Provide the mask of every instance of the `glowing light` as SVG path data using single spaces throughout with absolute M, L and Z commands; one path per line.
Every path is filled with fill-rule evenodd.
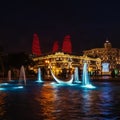
M 15 86 L 11 85 L 13 86 L 1 87 L 0 86 L 0 91 L 4 91 L 17 89 L 22 89 L 24 87 L 22 86 Z
M 0 88 L 1 91 L 6 90 L 8 89 L 5 88 Z
M 86 84 L 88 85 L 82 85 L 81 87 L 94 89 L 95 87 L 96 89 L 96 87 L 90 84 Z
M 9 85 L 9 83 L 0 83 L 0 87 L 2 85 Z
M 57 78 L 56 77 L 53 73 L 51 69 L 51 73 L 56 82 L 60 84 L 72 84 L 73 80 L 73 75 L 71 75 L 71 79 L 68 81 L 64 81 L 60 80 Z
M 55 87 L 56 89 L 56 87 L 67 86 L 76 86 L 76 84 L 69 83 L 71 84 L 61 83 L 52 82 L 49 84 L 53 86 L 51 87 Z
M 53 51 L 53 53 L 58 51 L 59 49 L 58 41 L 55 41 L 53 47 L 52 53 Z
M 68 35 L 64 37 L 64 39 L 62 47 L 63 52 L 68 53 L 72 53 L 72 46 L 70 38 L 70 35 Z
M 56 84 L 56 82 L 52 82 L 49 84 L 54 84 L 52 85 Z
M 81 81 L 79 79 L 78 67 L 75 68 L 74 77 L 74 82 L 77 83 L 81 83 Z
M 109 63 L 102 63 L 102 72 L 109 72 Z
M 33 36 L 32 51 L 33 54 L 38 56 L 41 55 L 40 45 L 38 35 L 35 33 Z
M 24 87 L 22 86 L 15 86 L 17 87 L 13 87 L 13 89 L 22 89 Z
M 36 82 L 42 83 L 43 82 L 42 79 L 41 74 L 41 70 L 42 69 L 38 68 L 38 80 Z
M 45 63 L 48 64 L 49 64 L 50 61 L 49 60 L 45 60 Z
M 95 86 L 93 86 L 90 82 L 90 81 L 87 68 L 88 68 L 87 63 L 84 63 L 83 69 L 82 82 L 82 86 L 80 87 L 91 88 L 95 88 Z

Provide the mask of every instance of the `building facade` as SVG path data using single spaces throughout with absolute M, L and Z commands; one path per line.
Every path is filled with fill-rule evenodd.
M 112 48 L 112 45 L 107 39 L 105 43 L 104 42 L 104 47 L 102 48 L 96 48 L 89 50 L 82 51 L 84 52 L 82 53 L 86 56 L 94 58 L 100 58 L 101 60 L 101 66 L 102 74 L 110 74 L 113 69 L 119 69 L 120 63 L 120 49 L 116 48 Z
M 57 75 L 63 73 L 65 70 L 66 72 L 67 73 L 73 74 L 75 67 L 78 67 L 80 71 L 82 71 L 84 62 L 87 62 L 88 64 L 88 70 L 90 71 L 94 71 L 98 70 L 101 71 L 101 60 L 98 58 L 92 58 L 85 56 L 80 56 L 72 55 L 67 53 L 59 52 L 55 52 L 57 53 L 47 55 L 45 56 L 34 57 L 33 60 L 35 63 L 35 65 L 30 67 L 30 69 L 37 73 L 39 66 L 43 71 L 43 68 L 46 74 L 46 76 L 48 76 L 49 78 L 50 72 L 50 67 L 56 76 Z

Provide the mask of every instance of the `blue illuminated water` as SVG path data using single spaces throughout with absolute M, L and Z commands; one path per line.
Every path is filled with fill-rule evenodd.
M 81 83 L 80 78 L 79 80 L 79 76 L 78 67 L 75 67 L 74 76 L 74 83 Z
M 67 85 L 65 84 L 69 85 L 73 83 L 73 76 L 72 74 L 70 80 L 66 81 L 58 79 L 53 73 L 51 69 L 51 74 L 54 79 L 56 82 L 56 83 L 61 84 L 65 85 L 63 84 Z
M 14 81 L 14 82 L 12 81 L 10 82 L 6 83 L 8 82 L 4 83 L 0 83 L 0 91 L 11 91 L 24 88 L 24 85 L 21 85 L 15 82 L 17 81 Z
M 95 88 L 95 85 L 94 87 L 90 81 L 90 78 L 88 72 L 88 68 L 87 63 L 84 63 L 83 68 L 82 81 L 82 87 L 91 88 Z
M 60 80 L 57 78 L 56 77 L 53 73 L 51 69 L 51 74 L 56 82 L 59 84 L 64 85 L 65 84 L 69 85 L 74 86 L 74 84 L 77 84 L 75 83 L 79 84 L 79 86 L 90 89 L 94 89 L 95 87 L 95 85 L 94 87 L 90 81 L 90 79 L 88 73 L 87 67 L 87 63 L 84 63 L 83 68 L 82 80 L 80 82 L 79 77 L 78 69 L 76 66 L 74 73 L 74 75 L 72 75 L 71 79 L 68 81 L 67 82 L 63 80 Z M 51 83 L 54 84 L 55 86 L 55 83 Z M 73 81 L 74 79 L 74 83 Z
M 51 82 L 44 82 L 44 84 L 40 84 L 35 82 L 36 81 L 29 81 L 28 79 L 26 87 L 25 85 L 22 89 L 10 90 L 8 90 L 4 91 L 0 90 L 0 120 L 119 120 L 120 118 L 120 82 L 93 82 L 93 84 L 98 87 L 94 89 L 89 89 L 83 88 L 78 84 L 72 86 L 68 85 L 60 85 L 56 86 L 51 84 Z
M 41 70 L 42 69 L 38 68 L 38 78 L 36 82 L 42 83 L 43 82 L 41 74 Z

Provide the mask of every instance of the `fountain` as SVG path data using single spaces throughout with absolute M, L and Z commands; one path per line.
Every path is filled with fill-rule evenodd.
M 11 70 L 9 70 L 8 73 L 8 81 L 11 81 Z M 1 86 L 5 86 L 9 85 L 9 83 L 3 82 L 4 83 L 0 83 L 0 88 Z
M 73 75 L 71 75 L 71 79 L 68 81 L 64 81 L 59 79 L 53 74 L 52 70 L 50 70 L 53 77 L 57 83 L 62 84 L 72 84 L 73 82 Z
M 25 86 L 26 84 L 26 78 L 24 66 L 22 65 L 20 69 L 20 70 L 19 83 L 20 84 L 23 79 Z
M 19 85 L 17 84 L 12 83 L 14 82 L 11 83 L 11 70 L 8 71 L 8 81 L 10 81 L 9 83 L 0 83 L 0 91 L 12 90 L 21 89 L 24 87 L 21 85 L 20 85 L 22 80 L 24 80 L 24 84 L 26 85 L 26 80 L 25 71 L 23 66 L 21 66 L 20 73 L 19 81 Z
M 9 70 L 8 73 L 8 81 L 11 81 L 11 70 Z
M 81 81 L 79 79 L 78 67 L 75 67 L 74 78 L 74 83 L 81 83 Z
M 38 68 L 38 80 L 36 82 L 42 83 L 43 81 L 41 75 L 41 70 L 42 69 Z
M 95 88 L 95 86 L 93 86 L 90 82 L 90 80 L 87 68 L 88 68 L 87 63 L 84 63 L 83 69 L 82 80 L 82 87 L 91 88 Z
M 9 70 L 8 73 L 8 80 L 10 83 L 11 79 L 11 70 Z M 4 83 L 0 83 L 0 88 L 1 86 L 5 86 L 9 85 L 9 83 L 3 82 Z

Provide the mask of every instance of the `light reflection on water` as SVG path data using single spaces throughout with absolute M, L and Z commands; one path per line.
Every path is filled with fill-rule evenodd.
M 52 86 L 47 85 L 47 86 L 41 88 L 41 90 L 39 94 L 36 94 L 35 100 L 39 103 L 39 105 L 41 108 L 40 112 L 36 113 L 41 116 L 45 119 L 52 120 L 56 120 L 56 116 L 53 114 L 55 109 L 55 104 L 56 96 L 55 92 L 52 87 Z
M 30 83 L 24 90 L 15 92 L 12 91 L 8 92 L 2 92 L 2 97 L 0 97 L 0 106 L 1 104 L 0 111 L 0 116 L 1 116 L 7 120 L 15 120 L 13 119 L 20 120 L 24 119 L 37 120 L 115 120 L 120 119 L 120 90 L 120 83 L 106 83 L 100 82 L 102 83 L 95 83 L 96 89 L 84 89 L 79 86 L 80 85 L 70 86 L 56 86 L 56 87 L 48 83 L 42 84 Z M 16 116 L 13 115 L 16 113 Z
M 5 101 L 6 93 L 1 93 L 0 91 L 0 119 L 2 119 L 2 115 L 3 117 L 6 111 L 5 108 Z

